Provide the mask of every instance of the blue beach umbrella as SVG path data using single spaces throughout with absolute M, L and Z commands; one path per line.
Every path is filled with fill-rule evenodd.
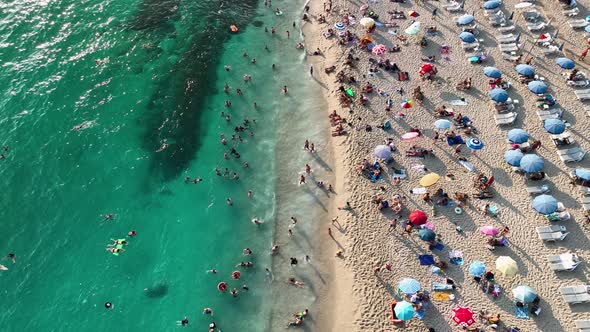
M 518 128 L 517 128 L 509 131 L 508 130 L 507 136 L 509 141 L 516 144 L 521 144 L 528 141 L 529 137 L 529 135 L 525 130 Z
M 419 236 L 420 239 L 424 241 L 432 241 L 436 238 L 436 234 L 431 230 L 427 228 L 423 228 L 418 232 Z
M 500 70 L 494 67 L 485 67 L 483 70 L 484 75 L 491 78 L 499 78 L 501 77 L 501 73 Z
M 491 90 L 490 89 L 489 95 L 492 100 L 498 103 L 503 103 L 507 101 L 508 100 L 508 96 L 507 92 L 503 89 L 499 88 L 495 88 Z
M 397 303 L 394 308 L 394 311 L 397 318 L 403 321 L 406 321 L 411 319 L 414 315 L 415 311 L 414 307 L 410 303 L 406 301 L 402 301 L 402 302 Z
M 543 169 L 544 165 L 544 162 L 542 158 L 535 154 L 528 154 L 523 156 L 523 157 L 520 161 L 520 168 L 524 171 L 528 173 L 534 173 L 539 172 Z
M 450 128 L 452 124 L 451 123 L 449 120 L 444 119 L 440 119 L 436 121 L 435 121 L 434 125 L 436 129 L 441 129 L 445 130 Z
M 515 67 L 516 72 L 521 75 L 528 77 L 533 77 L 535 73 L 535 69 L 531 66 L 526 64 L 520 64 Z
M 416 293 L 417 292 L 421 289 L 421 285 L 420 284 L 417 280 L 410 278 L 405 278 L 400 281 L 398 285 L 398 289 L 402 292 L 407 295 L 411 295 Z
M 558 135 L 564 132 L 566 128 L 566 127 L 565 123 L 561 120 L 557 119 L 546 119 L 544 122 L 544 127 L 547 132 L 551 134 Z
M 501 3 L 500 1 L 494 0 L 489 0 L 491 1 L 487 1 L 483 4 L 483 8 L 486 9 L 495 9 L 499 7 L 500 7 Z
M 461 32 L 459 35 L 460 40 L 467 43 L 472 43 L 476 41 L 476 40 L 475 36 L 471 33 L 467 32 Z
M 575 66 L 575 62 L 572 60 L 568 58 L 562 57 L 556 59 L 556 64 L 562 68 L 565 69 L 573 69 Z
M 585 27 L 585 31 L 589 33 L 590 33 L 590 25 L 589 25 Z
M 527 286 L 522 285 L 517 287 L 512 290 L 512 293 L 515 298 L 516 299 L 524 303 L 530 303 L 534 301 L 537 297 L 536 293 L 533 289 L 528 286 Z
M 467 141 L 466 145 L 469 149 L 474 150 L 479 150 L 483 149 L 484 145 L 483 142 L 476 138 L 471 138 Z
M 532 81 L 528 83 L 528 87 L 530 91 L 536 94 L 542 94 L 546 92 L 548 88 L 546 84 L 544 82 L 540 81 Z
M 535 198 L 532 203 L 532 208 L 541 214 L 547 215 L 553 213 L 557 210 L 558 206 L 558 202 L 553 196 L 544 194 L 536 197 Z
M 574 171 L 575 176 L 585 181 L 590 181 L 590 171 L 589 169 L 585 169 L 579 168 Z
M 475 261 L 471 263 L 469 267 L 469 271 L 470 275 L 478 277 L 481 277 L 486 272 L 486 268 L 484 263 L 480 261 Z
M 516 150 L 510 150 L 506 151 L 504 155 L 504 159 L 508 164 L 512 166 L 519 167 L 520 165 L 521 160 L 524 156 L 524 154 L 518 149 L 514 149 Z
M 460 25 L 466 25 L 471 24 L 474 20 L 474 16 L 467 14 L 466 14 L 459 17 L 456 22 Z
M 337 22 L 337 24 L 336 22 L 334 26 L 337 30 L 341 31 L 345 29 L 345 25 L 343 23 L 339 22 Z

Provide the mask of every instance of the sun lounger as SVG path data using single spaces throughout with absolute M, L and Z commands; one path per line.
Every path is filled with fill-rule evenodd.
M 572 20 L 568 21 L 568 24 L 574 29 L 580 29 L 585 28 L 588 24 L 588 22 L 584 19 L 574 19 L 576 20 Z
M 586 196 L 590 195 L 590 189 L 589 187 L 579 186 L 578 185 L 579 191 L 582 195 Z
M 581 161 L 584 157 L 585 155 L 585 151 L 581 151 L 573 154 L 563 155 L 559 155 L 560 160 L 565 163 L 573 162 L 577 162 Z
M 540 52 L 544 54 L 543 55 L 547 56 L 552 55 L 556 53 L 560 53 L 561 51 L 559 47 L 555 45 L 547 45 L 549 46 L 539 48 Z
M 558 155 L 570 155 L 578 153 L 584 151 L 579 147 L 575 147 L 573 148 L 565 149 L 561 149 L 557 150 Z
M 560 293 L 563 295 L 587 294 L 590 294 L 590 285 L 577 285 L 573 286 L 568 286 L 559 288 Z
M 566 81 L 567 85 L 577 88 L 580 88 L 588 86 L 590 83 L 590 81 L 588 80 L 578 80 L 574 81 L 570 80 L 568 80 Z
M 515 62 L 521 60 L 521 57 L 516 55 L 512 55 L 508 53 L 502 53 L 502 55 L 503 59 L 511 62 Z
M 489 19 L 489 21 L 490 25 L 494 26 L 498 26 L 506 23 L 506 19 L 502 17 L 503 18 L 499 18 Z
M 550 135 L 550 138 L 553 140 L 564 140 L 570 138 L 572 135 L 572 133 L 568 131 L 565 132 L 561 134 L 555 135 Z
M 495 121 L 497 125 L 506 125 L 514 123 L 517 117 L 517 113 L 513 112 L 509 113 L 499 114 L 494 114 Z
M 590 320 L 579 320 L 575 321 L 576 327 L 580 330 L 577 332 L 589 332 L 590 330 Z
M 464 10 L 464 4 L 462 1 L 461 3 L 455 2 L 451 2 L 450 4 L 444 5 L 445 9 L 450 12 L 459 12 Z
M 535 22 L 533 23 L 527 23 L 527 26 L 528 30 L 533 31 L 540 31 L 545 29 L 548 25 L 546 22 Z
M 516 36 L 512 34 L 508 34 L 510 35 L 505 35 L 497 36 L 496 39 L 498 43 L 504 44 L 508 44 L 518 42 L 519 37 L 518 35 Z
M 549 192 L 550 191 L 548 186 L 547 185 L 543 185 L 541 186 L 530 186 L 526 188 L 529 195 L 538 195 Z
M 537 114 L 540 120 L 543 121 L 547 119 L 561 119 L 563 113 L 558 112 L 544 111 L 537 111 Z
M 590 204 L 582 204 L 582 209 L 585 211 L 589 211 L 590 209 Z
M 582 197 L 581 199 L 581 203 L 584 204 L 590 204 L 590 197 Z
M 577 304 L 590 302 L 590 294 L 584 294 L 562 295 L 566 303 L 571 305 L 572 304 Z
M 518 51 L 520 46 L 521 45 L 519 45 L 515 43 L 510 43 L 512 44 L 500 44 L 499 46 L 501 51 L 505 53 L 514 52 Z
M 576 90 L 574 91 L 576 96 L 579 100 L 586 100 L 590 99 L 590 89 L 587 89 L 583 90 Z
M 580 13 L 579 8 L 575 7 L 574 8 L 562 11 L 565 16 L 571 17 L 576 16 Z
M 502 26 L 497 28 L 498 31 L 502 33 L 505 33 L 510 32 L 515 30 L 515 26 L 513 25 L 509 25 L 511 26 Z
M 461 43 L 462 47 L 464 50 L 468 50 L 477 49 L 479 46 L 480 45 L 479 42 L 475 41 L 477 42 L 469 43 L 463 42 Z
M 563 233 L 561 232 L 554 232 L 552 233 L 540 233 L 538 234 L 540 239 L 544 241 L 549 242 L 561 241 L 565 239 L 565 237 L 570 233 L 568 232 Z
M 575 254 L 568 252 L 569 253 L 564 253 L 557 255 L 549 255 L 547 256 L 547 260 L 551 263 L 567 262 L 578 263 L 580 262 L 579 257 Z
M 534 22 L 538 20 L 541 16 L 540 12 L 536 10 L 529 10 L 531 11 L 526 11 L 522 13 L 523 18 L 527 21 L 532 22 Z
M 536 230 L 538 234 L 547 233 L 561 232 L 565 232 L 566 231 L 566 227 L 565 226 L 557 225 L 553 225 L 549 226 L 545 226 L 537 227 Z

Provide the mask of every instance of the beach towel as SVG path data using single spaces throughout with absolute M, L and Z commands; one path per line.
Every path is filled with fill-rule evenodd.
M 446 292 L 436 291 L 432 293 L 431 298 L 432 300 L 442 302 L 446 302 L 450 301 L 450 294 Z
M 529 316 L 527 311 L 527 306 L 519 307 L 515 305 L 515 316 L 520 319 L 529 319 Z
M 415 187 L 417 188 L 413 188 L 411 191 L 412 194 L 419 195 L 423 194 L 427 192 L 427 189 L 423 187 Z
M 398 178 L 402 180 L 407 178 L 407 174 L 405 170 L 403 169 L 399 169 L 401 170 L 394 170 L 393 173 L 392 178 Z
M 397 35 L 397 32 L 395 30 L 389 29 L 387 32 L 392 35 Z
M 456 265 L 461 266 L 463 265 L 463 253 L 460 251 L 450 251 L 449 254 L 450 262 Z
M 468 102 L 464 101 L 466 100 L 459 99 L 455 99 L 457 100 L 453 100 L 449 103 L 452 105 L 457 106 L 464 106 L 468 105 Z
M 400 71 L 399 73 L 398 71 L 398 80 L 401 81 L 405 81 L 409 79 L 409 75 L 408 72 L 404 72 Z
M 453 289 L 452 285 L 434 282 L 432 284 L 432 290 L 435 291 L 452 291 Z
M 459 163 L 460 164 L 464 167 L 469 171 L 471 172 L 475 172 L 476 170 L 476 168 L 470 163 L 468 161 L 460 160 Z
M 420 263 L 420 265 L 424 265 L 426 266 L 435 264 L 434 263 L 434 259 L 433 255 L 429 255 L 425 254 L 426 255 L 420 255 L 418 256 Z
M 375 21 L 375 26 L 379 27 L 383 27 L 384 25 L 384 24 L 378 21 Z
M 441 251 L 446 247 L 441 243 L 439 242 L 432 248 L 440 251 Z
M 456 145 L 465 144 L 465 143 L 461 136 L 457 136 L 453 137 L 447 137 L 447 143 L 449 146 Z

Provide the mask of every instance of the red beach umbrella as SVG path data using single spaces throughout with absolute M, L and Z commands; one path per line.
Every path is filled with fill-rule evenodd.
M 408 13 L 410 17 L 416 18 L 416 17 L 420 16 L 419 13 L 418 13 L 415 11 L 411 11 Z
M 419 226 L 425 224 L 427 221 L 427 216 L 423 211 L 419 210 L 415 210 L 410 213 L 409 218 L 410 222 L 414 225 Z
M 428 73 L 432 71 L 434 67 L 433 66 L 432 64 L 426 63 L 422 65 L 421 65 L 420 69 L 420 73 Z
M 470 308 L 458 306 L 452 310 L 452 319 L 459 325 L 465 325 L 470 326 L 475 322 L 474 319 L 474 314 L 472 310 Z

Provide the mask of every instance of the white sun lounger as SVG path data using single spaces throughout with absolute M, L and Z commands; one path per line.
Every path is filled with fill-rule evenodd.
M 529 31 L 540 31 L 545 29 L 548 25 L 546 22 L 536 22 L 532 23 L 527 23 L 527 27 Z
M 590 197 L 582 197 L 581 199 L 581 203 L 584 204 L 590 204 Z
M 530 186 L 526 188 L 529 195 L 534 195 L 532 196 L 543 194 L 549 192 L 550 190 L 548 186 L 549 185 L 543 185 L 541 186 Z
M 590 285 L 577 285 L 573 286 L 568 286 L 559 288 L 560 293 L 563 295 L 587 294 L 590 294 Z
M 580 12 L 579 8 L 575 7 L 573 8 L 568 10 L 564 10 L 563 13 L 566 16 L 570 17 L 577 16 Z
M 517 113 L 513 112 L 509 113 L 499 114 L 494 114 L 494 118 L 497 125 L 508 125 L 514 123 L 517 117 Z
M 508 53 L 502 53 L 502 55 L 503 59 L 511 62 L 515 62 L 521 59 L 521 57 L 520 56 L 512 55 Z
M 468 50 L 477 49 L 479 46 L 480 45 L 478 41 L 471 43 L 461 42 L 462 47 L 464 50 Z
M 444 6 L 447 11 L 452 12 L 459 12 L 464 10 L 464 3 L 462 2 L 460 3 L 456 2 L 452 2 Z
M 497 30 L 502 33 L 505 33 L 510 32 L 515 30 L 515 26 L 513 25 L 508 26 L 498 27 Z
M 590 332 L 590 320 L 577 320 L 575 321 L 576 327 L 580 330 L 577 332 Z
M 580 29 L 585 28 L 588 24 L 588 22 L 584 19 L 575 19 L 577 20 L 572 20 L 568 21 L 568 24 L 574 29 Z
M 522 13 L 523 18 L 527 21 L 532 22 L 534 22 L 538 20 L 541 16 L 540 12 L 536 10 L 529 10 L 531 11 L 526 11 Z
M 538 234 L 547 233 L 561 232 L 565 232 L 566 231 L 566 227 L 565 226 L 557 225 L 553 225 L 549 226 L 545 226 L 537 227 L 536 230 Z
M 552 242 L 561 241 L 565 239 L 565 237 L 570 233 L 568 232 L 563 233 L 561 232 L 554 232 L 552 233 L 540 233 L 538 234 L 540 239 L 547 242 Z
M 579 100 L 589 100 L 590 98 L 590 89 L 587 89 L 583 90 L 576 90 L 574 91 L 576 96 Z
M 519 38 L 519 36 L 516 36 L 512 34 L 508 34 L 510 35 L 501 35 L 496 37 L 497 42 L 503 44 L 508 44 L 517 42 Z
M 547 56 L 552 55 L 556 53 L 560 53 L 561 52 L 559 46 L 555 45 L 550 45 L 548 46 L 539 48 L 539 49 L 543 55 Z
M 565 253 L 564 253 L 557 255 L 548 255 L 547 258 L 550 263 L 567 262 L 579 263 L 580 262 L 579 258 L 576 254 L 569 252 Z
M 566 303 L 571 305 L 572 304 L 577 304 L 590 302 L 590 294 L 575 294 L 573 295 L 563 295 L 563 297 Z
M 589 211 L 590 209 L 590 204 L 582 204 L 582 207 L 584 211 Z
M 512 44 L 500 44 L 499 46 L 501 51 L 505 53 L 514 52 L 518 51 L 520 46 L 521 45 L 519 45 L 515 43 L 510 43 Z
M 586 152 L 581 150 L 579 151 L 574 153 L 563 155 L 560 154 L 559 157 L 562 162 L 566 163 L 573 162 L 577 162 L 581 161 L 584 157 Z
M 572 135 L 572 133 L 568 131 L 565 132 L 561 134 L 555 135 L 550 135 L 551 139 L 554 140 L 562 140 L 570 138 Z
M 578 187 L 579 191 L 582 195 L 586 196 L 590 195 L 590 189 L 589 187 L 579 186 Z

